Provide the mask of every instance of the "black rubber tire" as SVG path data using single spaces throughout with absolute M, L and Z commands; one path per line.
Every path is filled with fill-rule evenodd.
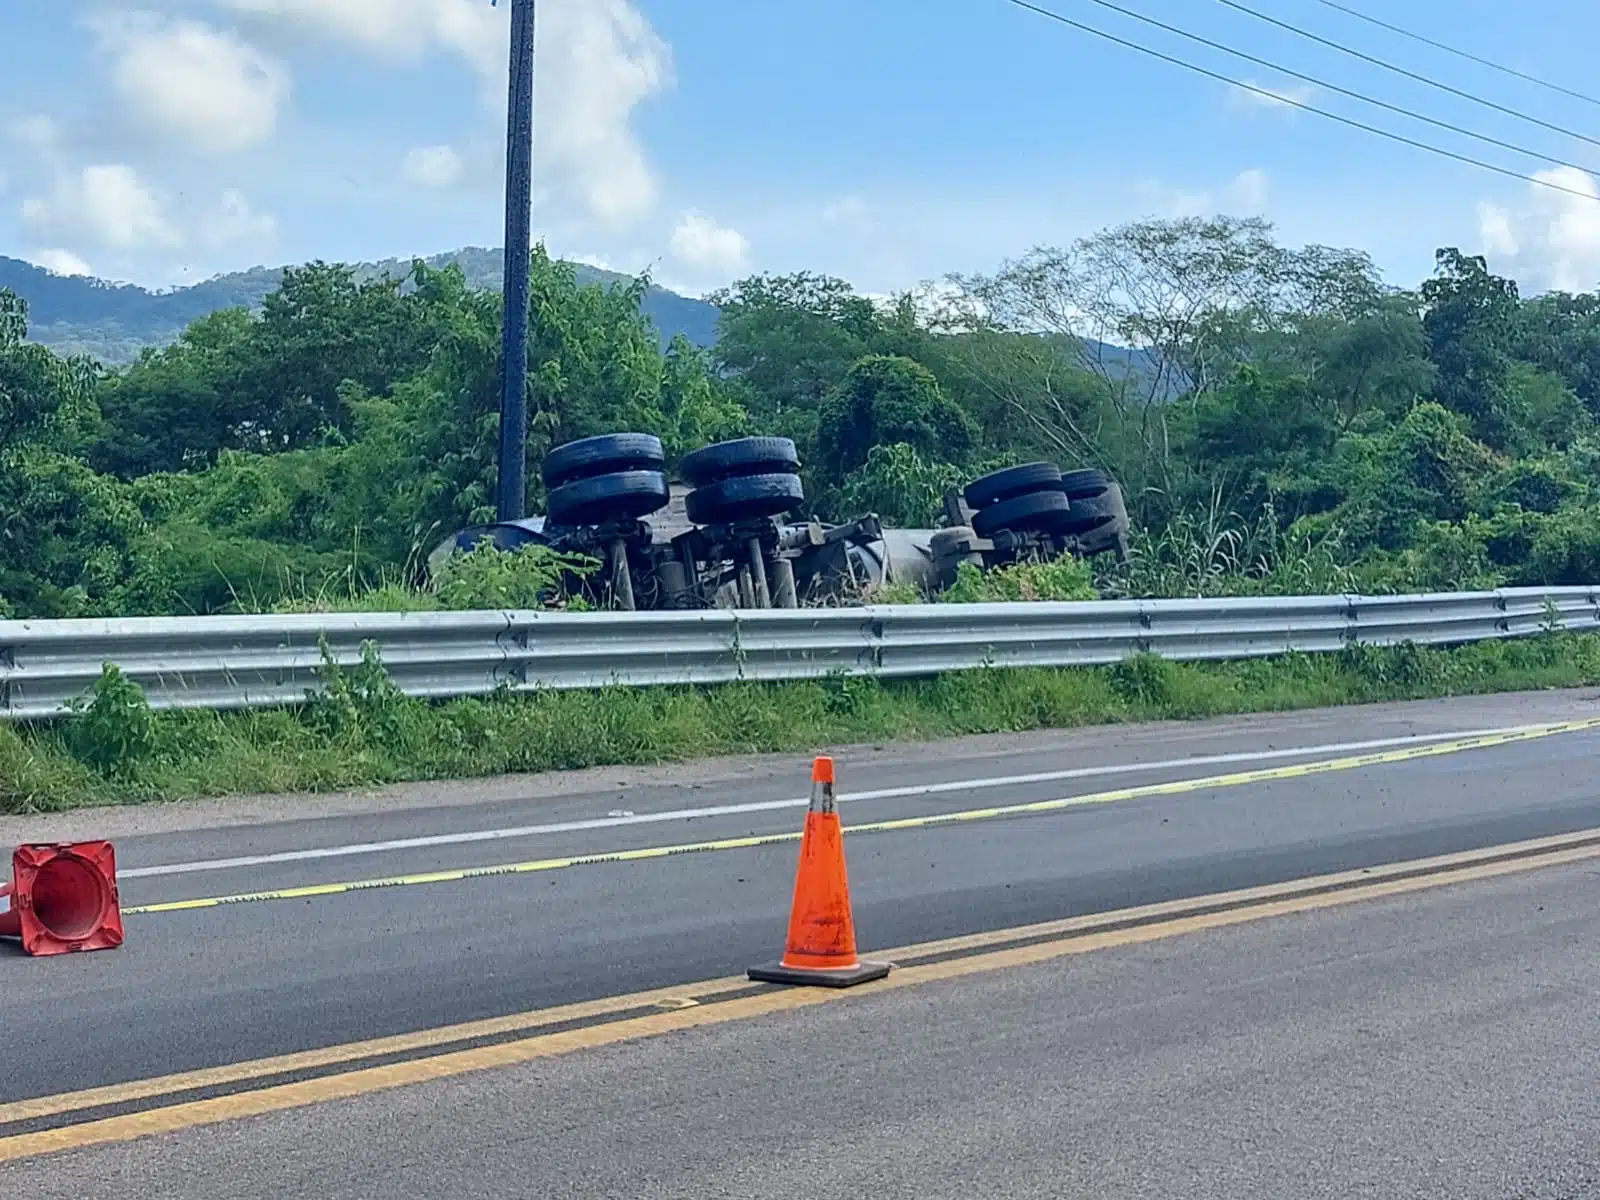
M 1066 536 L 1084 538 L 1096 533 L 1114 524 L 1114 519 L 1107 514 L 1095 513 L 1081 514 L 1074 510 L 1059 525 L 1052 527 L 1050 531 Z
M 804 492 L 800 478 L 793 473 L 731 477 L 690 492 L 686 500 L 686 516 L 694 525 L 719 525 L 779 516 L 792 510 L 804 503 Z
M 1070 516 L 1060 532 L 1083 539 L 1103 540 L 1128 535 L 1130 524 L 1120 487 L 1111 483 L 1099 494 L 1093 497 L 1070 499 Z
M 651 434 L 621 433 L 586 438 L 567 443 L 552 450 L 542 459 L 541 474 L 547 488 L 554 489 L 578 480 L 625 472 L 651 471 L 658 472 L 664 468 L 665 456 L 661 440 Z
M 1052 463 L 1038 462 L 999 470 L 980 477 L 967 485 L 964 494 L 967 504 L 976 511 L 1020 495 L 1048 489 L 1059 489 L 1062 476 L 1059 467 Z
M 1094 467 L 1063 472 L 1061 486 L 1070 501 L 1102 495 L 1114 481 L 1103 471 Z
M 638 520 L 667 506 L 670 494 L 665 475 L 659 471 L 625 471 L 572 481 L 548 493 L 546 509 L 549 521 L 564 526 L 598 525 Z
M 1002 530 L 1023 531 L 1053 531 L 1059 528 L 1069 513 L 1069 503 L 1065 493 L 1053 488 L 1048 490 L 1027 492 L 990 505 L 979 512 L 973 520 L 973 527 L 978 536 L 989 537 Z
M 679 463 L 679 473 L 685 483 L 694 488 L 703 488 L 730 478 L 798 473 L 800 462 L 795 444 L 791 439 L 779 437 L 749 437 L 711 445 L 686 454 Z

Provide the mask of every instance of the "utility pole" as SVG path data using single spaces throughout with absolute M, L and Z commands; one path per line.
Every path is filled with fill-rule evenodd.
M 525 517 L 526 477 L 529 268 L 531 252 L 535 21 L 536 0 L 510 0 L 511 20 L 504 255 L 503 385 L 500 427 L 497 511 L 501 523 Z

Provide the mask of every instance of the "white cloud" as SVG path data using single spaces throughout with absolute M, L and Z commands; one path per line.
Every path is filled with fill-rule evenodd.
M 828 203 L 822 208 L 821 216 L 824 223 L 856 226 L 865 226 L 870 222 L 872 214 L 870 207 L 861 197 L 850 195 Z
M 670 248 L 674 258 L 695 272 L 728 276 L 744 269 L 750 246 L 745 236 L 736 230 L 722 226 L 702 213 L 690 211 L 684 215 L 672 234 Z
M 1141 190 L 1153 199 L 1160 216 L 1173 219 L 1216 215 L 1220 213 L 1257 215 L 1266 207 L 1270 186 L 1270 176 L 1258 167 L 1241 171 L 1221 187 L 1198 190 L 1176 189 L 1153 183 L 1143 185 Z
M 537 179 L 542 198 L 611 222 L 624 222 L 649 212 L 658 200 L 659 186 L 631 125 L 637 106 L 671 86 L 674 78 L 670 50 L 630 0 L 544 0 L 539 9 L 536 131 Z M 508 66 L 506 7 L 493 8 L 483 0 L 217 0 L 236 12 L 287 24 L 307 33 L 342 41 L 372 55 L 397 63 L 417 62 L 433 51 L 463 59 L 480 79 L 484 113 L 502 131 Z
M 206 153 L 238 152 L 268 141 L 275 130 L 279 112 L 290 92 L 290 77 L 286 66 L 232 34 L 192 20 L 164 21 L 147 13 L 105 15 L 91 22 L 104 50 L 113 57 L 113 81 L 118 93 L 135 117 L 152 129 Z
M 214 205 L 190 207 L 175 215 L 168 200 L 145 182 L 131 166 L 118 164 L 91 166 L 58 174 L 50 194 L 26 198 L 21 209 L 24 222 L 37 232 L 81 244 L 93 244 L 124 255 L 137 257 L 195 248 L 214 250 L 237 244 L 262 243 L 276 234 L 276 223 L 271 216 L 254 211 L 241 191 L 226 189 Z
M 1265 204 L 1268 196 L 1269 178 L 1266 172 L 1260 169 L 1254 168 L 1242 171 L 1231 181 L 1226 190 L 1225 199 L 1237 206 L 1254 212 L 1260 210 Z
M 91 276 L 93 272 L 88 263 L 78 256 L 65 249 L 56 248 L 38 250 L 28 257 L 33 264 L 58 275 L 67 276 Z
M 394 61 L 416 61 L 435 46 L 463 57 L 483 74 L 503 70 L 505 56 L 504 10 L 470 0 L 220 0 L 227 7 L 239 13 L 274 18 L 311 33 L 352 43 L 367 51 Z
M 1579 195 L 1530 184 L 1524 205 L 1515 209 L 1484 202 L 1478 207 L 1479 239 L 1485 254 L 1494 260 L 1494 267 L 1534 290 L 1587 291 L 1600 285 L 1600 188 L 1594 176 L 1574 168 L 1556 168 L 1536 173 L 1537 178 Z
M 618 273 L 619 269 L 608 256 L 588 252 L 564 253 L 562 258 L 573 263 L 590 266 L 599 270 Z
M 201 214 L 195 225 L 198 241 L 204 248 L 217 249 L 236 244 L 259 244 L 275 236 L 277 228 L 275 219 L 270 215 L 255 212 L 244 195 L 235 188 L 224 191 L 217 205 L 210 210 Z
M 1297 106 L 1310 103 L 1318 94 L 1318 90 L 1309 84 L 1273 86 L 1254 80 L 1244 80 L 1249 87 L 1229 85 L 1228 89 L 1230 101 L 1241 108 L 1270 110 L 1291 113 L 1297 110 Z
M 544 8 L 535 145 L 542 169 L 555 181 L 556 192 L 580 203 L 595 216 L 621 222 L 650 211 L 658 197 L 658 184 L 630 124 L 634 109 L 671 85 L 673 78 L 670 50 L 628 0 L 551 0 Z
M 125 252 L 178 248 L 184 239 L 169 218 L 163 200 L 142 181 L 133 167 L 118 164 L 92 166 L 59 175 L 49 196 L 34 196 L 23 201 L 22 216 L 27 225 L 43 233 L 57 233 Z
M 414 148 L 407 153 L 402 163 L 402 175 L 405 180 L 420 186 L 434 188 L 449 188 L 460 182 L 464 173 L 464 165 L 460 155 L 450 146 L 440 145 Z
M 1514 256 L 1519 252 L 1519 242 L 1510 212 L 1486 202 L 1480 204 L 1478 212 L 1480 239 L 1485 253 L 1489 255 Z
M 1161 215 L 1171 219 L 1178 219 L 1212 214 L 1216 207 L 1211 193 L 1206 191 L 1191 191 L 1164 188 L 1158 185 L 1148 185 L 1144 190 L 1156 196 Z

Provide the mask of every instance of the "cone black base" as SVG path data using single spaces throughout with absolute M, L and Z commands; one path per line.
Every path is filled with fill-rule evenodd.
M 890 973 L 891 963 L 862 961 L 855 968 L 822 970 L 788 967 L 779 962 L 750 967 L 747 973 L 752 981 L 805 986 L 843 988 L 884 978 Z

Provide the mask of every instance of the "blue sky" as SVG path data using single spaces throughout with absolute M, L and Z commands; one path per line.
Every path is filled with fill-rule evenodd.
M 1140 57 L 997 0 L 542 0 L 537 228 L 556 252 L 700 292 L 752 271 L 812 269 L 845 276 L 866 292 L 886 292 L 954 271 L 985 271 L 1037 244 L 1059 244 L 1127 219 L 1219 212 L 1268 216 L 1286 241 L 1362 246 L 1397 284 L 1418 282 L 1440 244 L 1479 250 L 1530 288 L 1600 284 L 1600 204 L 1433 158 Z M 259 263 L 388 257 L 500 242 L 505 13 L 483 0 L 5 0 L 0 7 L 0 253 L 163 287 Z M 1125 0 L 1125 5 L 1266 58 L 1576 164 L 1600 164 L 1600 146 L 1486 111 L 1274 30 L 1213 0 Z M 1591 0 L 1347 0 L 1354 6 L 1578 90 L 1587 90 L 1600 13 Z M 1253 6 L 1600 141 L 1600 106 L 1562 97 L 1382 33 L 1313 0 L 1251 0 Z M 1045 0 L 1045 7 L 1275 90 L 1530 173 L 1551 166 L 1416 125 L 1132 23 L 1085 0 Z M 1595 190 L 1586 173 L 1554 177 L 1579 192 Z

